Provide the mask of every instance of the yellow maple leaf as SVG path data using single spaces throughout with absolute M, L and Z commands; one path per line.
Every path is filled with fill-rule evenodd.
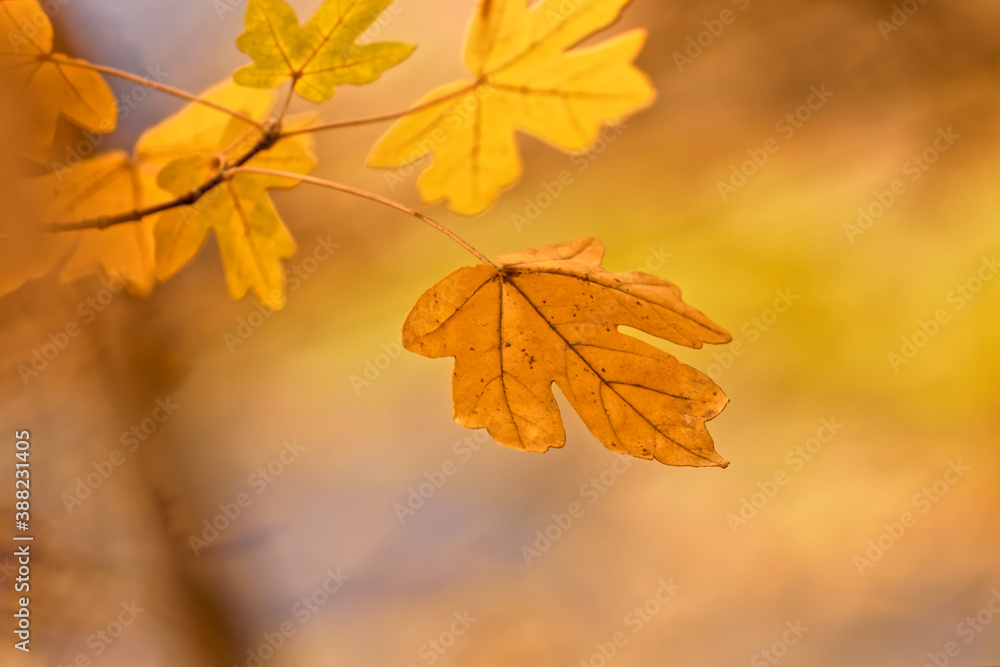
M 604 124 L 614 122 L 650 103 L 655 92 L 647 76 L 631 64 L 645 42 L 645 30 L 633 30 L 587 48 L 572 48 L 582 40 L 616 20 L 627 0 L 544 0 L 529 8 L 527 0 L 483 0 L 471 24 L 466 43 L 465 64 L 476 79 L 473 83 L 453 83 L 438 88 L 419 100 L 416 107 L 428 106 L 397 121 L 376 144 L 367 159 L 370 166 L 386 168 L 399 167 L 431 153 L 434 161 L 422 172 L 417 185 L 426 202 L 448 201 L 453 211 L 471 216 L 486 210 L 523 172 L 516 142 L 516 130 L 523 130 L 567 151 L 581 151 L 593 141 Z
M 251 174 L 238 174 L 218 184 L 192 205 L 175 208 L 160 215 L 155 226 L 157 275 L 162 281 L 173 275 L 193 258 L 204 243 L 211 228 L 215 233 L 224 265 L 228 288 L 233 298 L 242 298 L 250 288 L 264 304 L 275 309 L 282 308 L 285 300 L 283 259 L 294 255 L 295 245 L 289 232 L 279 217 L 266 191 L 270 188 L 291 188 L 299 182 L 293 179 Z M 162 128 L 140 141 L 140 154 L 182 154 L 165 165 L 157 177 L 159 186 L 177 196 L 183 195 L 217 177 L 262 137 L 261 131 L 238 118 L 229 118 L 220 132 L 217 119 L 207 131 L 198 121 L 205 111 L 192 108 L 191 115 L 177 118 L 164 132 Z M 283 140 L 247 160 L 244 166 L 275 169 L 302 174 L 310 173 L 316 162 L 311 150 L 312 141 L 308 134 L 300 134 Z M 253 117 L 262 118 L 269 112 L 271 104 L 241 109 Z M 235 101 L 224 95 L 207 96 L 221 103 Z M 203 129 L 192 142 L 187 129 Z M 234 92 L 235 85 L 228 84 L 221 89 L 223 93 Z M 288 124 L 291 128 L 308 121 L 301 119 Z
M 250 0 L 245 17 L 246 30 L 237 40 L 238 48 L 254 58 L 254 63 L 235 71 L 234 80 L 241 85 L 259 88 L 273 88 L 290 79 L 300 97 L 319 103 L 332 98 L 337 84 L 365 84 L 376 80 L 383 71 L 402 62 L 413 52 L 415 46 L 393 42 L 379 42 L 371 44 L 357 44 L 356 40 L 393 0 L 325 0 L 317 12 L 304 26 L 300 26 L 294 11 L 282 0 Z
M 8 68 L 33 110 L 28 124 L 29 134 L 25 157 L 41 162 L 47 158 L 51 150 L 60 113 L 77 125 L 93 132 L 108 133 L 115 128 L 117 120 L 117 104 L 112 92 L 100 74 L 81 65 L 84 61 L 59 54 L 53 59 L 53 30 L 48 16 L 36 0 L 1 0 L 0 6 L 0 44 L 0 67 Z
M 452 391 L 455 421 L 468 428 L 486 428 L 496 441 L 509 447 L 538 452 L 564 445 L 565 435 L 551 385 L 556 384 L 595 436 L 611 450 L 672 465 L 725 467 L 729 463 L 718 455 L 704 423 L 719 414 L 729 400 L 719 387 L 706 375 L 653 346 L 619 332 L 616 327 L 627 326 L 687 347 L 700 348 L 703 343 L 725 343 L 731 340 L 729 333 L 683 301 L 677 285 L 639 270 L 617 275 L 600 267 L 604 248 L 594 237 L 497 256 L 498 267 L 484 264 L 457 270 L 420 296 L 403 326 L 403 344 L 409 350 L 431 358 L 455 356 Z

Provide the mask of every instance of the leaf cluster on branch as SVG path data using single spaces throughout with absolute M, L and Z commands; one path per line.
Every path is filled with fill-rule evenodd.
M 295 242 L 267 192 L 305 182 L 360 196 L 399 209 L 438 229 L 470 251 L 482 263 L 455 272 L 421 296 L 404 325 L 404 346 L 427 357 L 455 356 L 453 396 L 456 422 L 471 428 L 486 428 L 500 444 L 534 452 L 561 446 L 566 439 L 551 385 L 557 385 L 597 438 L 612 450 L 675 465 L 725 466 L 704 426 L 728 401 L 711 379 L 658 349 L 617 331 L 627 325 L 688 347 L 729 342 L 727 332 L 681 300 L 677 286 L 644 272 L 613 274 L 600 267 L 604 246 L 592 238 L 505 254 L 493 260 L 426 215 L 383 196 L 310 176 L 317 163 L 311 134 L 395 119 L 368 155 L 368 166 L 394 169 L 422 160 L 417 187 L 424 202 L 446 202 L 453 211 L 468 216 L 484 213 L 523 173 L 516 135 L 524 132 L 567 152 L 584 151 L 605 127 L 651 104 L 656 92 L 646 75 L 633 64 L 647 34 L 638 28 L 581 48 L 580 43 L 615 22 L 629 0 L 481 0 L 468 29 L 464 58 L 470 77 L 435 88 L 404 111 L 324 123 L 316 113 L 288 115 L 293 96 L 318 104 L 333 99 L 337 86 L 369 84 L 413 54 L 414 45 L 360 39 L 392 0 L 326 0 L 304 25 L 283 0 L 249 0 L 238 48 L 253 59 L 230 78 L 197 95 L 139 76 L 53 52 L 52 26 L 37 0 L 0 0 L 0 64 L 34 110 L 22 156 L 41 165 L 49 162 L 60 117 L 91 133 L 112 132 L 119 112 L 104 76 L 120 77 L 187 100 L 186 107 L 142 133 L 132 153 L 105 151 L 24 181 L 25 192 L 43 207 L 44 224 L 22 234 L 21 261 L 1 269 L 0 294 L 58 268 L 63 282 L 96 273 L 105 282 L 125 276 L 129 292 L 141 297 L 191 263 L 211 232 L 216 237 L 231 297 L 239 299 L 249 291 L 272 310 L 285 304 L 284 262 L 295 253 Z

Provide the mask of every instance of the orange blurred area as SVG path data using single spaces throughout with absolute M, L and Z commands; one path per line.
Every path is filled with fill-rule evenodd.
M 193 263 L 142 300 L 109 290 L 92 276 L 61 284 L 58 271 L 43 273 L 0 299 L 4 442 L 0 481 L 0 517 L 13 517 L 13 430 L 31 429 L 34 524 L 32 654 L 12 648 L 13 547 L 0 529 L 0 581 L 4 581 L 2 665 L 148 665 L 522 665 L 580 667 L 678 665 L 1000 665 L 1000 361 L 996 333 L 1000 327 L 1000 132 L 1000 8 L 984 0 L 794 2 L 635 0 L 609 34 L 644 26 L 650 35 L 638 62 L 658 88 L 657 104 L 603 133 L 587 152 L 569 156 L 526 134 L 519 139 L 525 174 L 489 212 L 471 220 L 419 200 L 415 176 L 365 168 L 365 157 L 385 124 L 318 133 L 316 176 L 371 190 L 426 212 L 490 255 L 587 236 L 603 239 L 609 271 L 647 270 L 681 285 L 685 300 L 733 333 L 733 344 L 689 350 L 641 336 L 712 376 L 732 401 L 708 426 L 728 469 L 677 468 L 615 456 L 594 438 L 560 395 L 567 445 L 540 455 L 510 450 L 451 421 L 451 360 L 419 358 L 399 346 L 402 320 L 423 290 L 474 258 L 425 224 L 372 202 L 305 185 L 272 196 L 296 240 L 285 308 L 276 314 L 228 295 L 217 246 L 211 238 Z M 200 92 L 248 61 L 235 47 L 246 3 L 73 0 L 52 18 L 62 51 L 132 72 L 163 71 L 169 85 Z M 397 1 L 376 37 L 418 44 L 416 54 L 369 86 L 344 86 L 318 110 L 326 120 L 345 119 L 401 109 L 438 85 L 463 78 L 462 45 L 472 0 Z M 33 217 L 18 180 L 32 173 L 5 148 L 0 156 L 0 255 L 9 267 L 30 259 L 3 248 Z M 130 149 L 141 131 L 182 107 L 179 100 L 151 92 L 96 149 Z M 13 146 L 24 105 L 0 92 L 0 146 Z M 80 138 L 67 123 L 58 130 L 54 161 Z M 319 4 L 310 0 L 291 3 L 303 18 Z M 120 101 L 134 85 L 108 79 Z M 24 379 L 36 353 L 45 367 Z M 61 338 L 68 323 L 80 325 L 79 336 Z

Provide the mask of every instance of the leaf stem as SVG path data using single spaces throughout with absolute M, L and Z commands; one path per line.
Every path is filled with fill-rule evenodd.
M 285 118 L 295 92 L 296 79 L 293 79 L 290 84 L 288 92 L 283 104 L 277 121 L 280 127 L 281 121 Z
M 326 123 L 301 128 L 281 133 L 282 138 L 299 134 L 316 132 L 324 130 L 358 126 L 396 119 L 431 107 L 466 93 L 478 87 L 480 82 L 476 82 L 439 98 L 399 111 L 376 115 Z
M 57 53 L 44 56 L 43 59 L 51 60 L 63 65 L 74 66 L 92 70 L 138 83 L 153 89 L 196 103 L 212 108 L 240 119 L 261 129 L 265 129 L 265 125 L 249 116 L 240 112 L 166 84 L 121 70 L 76 59 L 73 59 Z
M 396 209 L 414 217 L 424 222 L 452 239 L 484 263 L 499 268 L 496 264 L 473 246 L 447 227 L 416 210 L 403 204 L 376 194 L 350 186 L 309 176 L 288 172 L 263 168 L 239 166 L 226 171 L 230 174 L 239 173 L 252 173 L 293 179 L 347 193 L 377 202 Z

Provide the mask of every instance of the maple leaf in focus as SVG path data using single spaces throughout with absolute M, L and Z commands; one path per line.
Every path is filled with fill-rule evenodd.
M 245 17 L 246 30 L 237 40 L 238 48 L 252 57 L 255 62 L 236 71 L 233 79 L 241 85 L 258 88 L 274 88 L 291 78 L 295 91 L 302 97 L 315 103 L 333 98 L 335 86 L 342 84 L 365 84 L 376 80 L 383 71 L 402 62 L 413 52 L 415 46 L 393 42 L 381 42 L 357 45 L 356 41 L 393 0 L 325 0 L 318 11 L 304 26 L 300 26 L 293 9 L 282 0 L 250 0 Z
M 113 94 L 100 74 L 83 66 L 85 61 L 53 53 L 53 31 L 49 17 L 36 0 L 1 0 L 0 8 L 0 66 L 9 70 L 33 110 L 27 124 L 29 134 L 25 157 L 38 162 L 45 161 L 51 150 L 60 113 L 78 126 L 93 132 L 108 133 L 115 129 L 117 118 L 117 105 Z
M 647 76 L 631 64 L 645 43 L 645 30 L 633 30 L 586 48 L 572 48 L 597 31 L 613 23 L 629 0 L 542 0 L 529 8 L 527 0 L 483 0 L 468 31 L 464 63 L 476 79 L 474 83 L 458 82 L 442 86 L 419 100 L 415 106 L 430 105 L 399 120 L 379 139 L 368 157 L 369 166 L 387 168 L 400 167 L 431 153 L 434 161 L 422 172 L 417 186 L 427 202 L 448 201 L 452 211 L 470 216 L 481 212 L 495 202 L 501 191 L 519 179 L 522 169 L 516 142 L 516 130 L 523 130 L 567 151 L 581 151 L 595 139 L 602 126 L 618 120 L 650 103 L 656 93 Z
M 564 445 L 565 434 L 551 386 L 554 381 L 594 435 L 611 450 L 672 465 L 725 467 L 729 463 L 718 455 L 704 423 L 719 414 L 729 400 L 719 387 L 706 375 L 653 346 L 617 331 L 619 326 L 631 327 L 677 344 L 699 349 L 703 343 L 727 343 L 732 336 L 697 310 L 683 302 L 677 285 L 639 270 L 616 275 L 600 267 L 604 249 L 597 238 L 586 238 L 502 255 L 495 259 L 500 268 L 484 264 L 457 270 L 422 295 L 408 315 L 403 328 L 403 346 L 428 358 L 455 356 L 452 389 L 455 421 L 468 428 L 487 428 L 494 440 L 507 447 L 538 452 Z
M 284 271 L 281 260 L 294 254 L 295 242 L 279 217 L 266 191 L 270 188 L 289 188 L 298 184 L 298 180 L 251 174 L 239 174 L 217 185 L 192 205 L 175 208 L 160 214 L 155 226 L 157 278 L 166 280 L 192 260 L 205 241 L 210 228 L 216 234 L 231 296 L 239 299 L 251 288 L 264 305 L 279 310 L 284 304 Z M 181 196 L 209 181 L 251 149 L 263 136 L 262 131 L 244 120 L 227 116 L 205 106 L 193 104 L 142 136 L 137 146 L 137 155 L 144 160 L 169 160 L 157 175 L 158 186 L 175 196 Z M 284 139 L 253 156 L 245 165 L 306 174 L 315 166 L 311 137 L 306 133 Z M 249 90 L 228 81 L 203 96 L 211 101 L 239 110 L 256 119 L 266 118 L 274 104 L 273 92 Z M 285 122 L 285 128 L 294 128 L 312 120 L 311 116 Z

